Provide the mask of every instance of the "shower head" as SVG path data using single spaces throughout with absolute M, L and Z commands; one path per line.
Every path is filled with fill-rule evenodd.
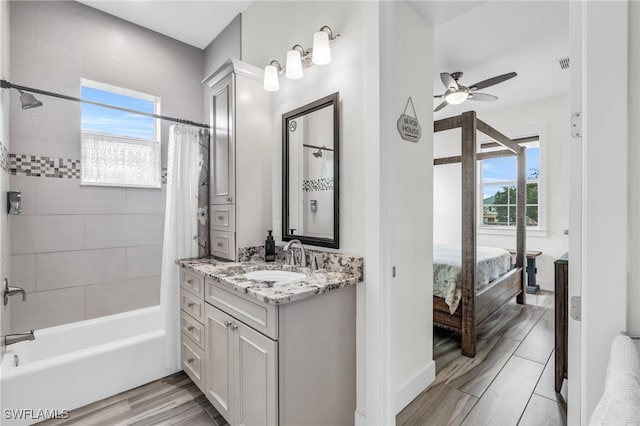
M 33 94 L 17 89 L 20 94 L 20 101 L 23 109 L 28 109 L 40 107 L 44 104 L 36 98 Z
M 320 148 L 318 149 L 312 153 L 314 157 L 318 158 L 323 156 L 322 148 L 321 150 Z

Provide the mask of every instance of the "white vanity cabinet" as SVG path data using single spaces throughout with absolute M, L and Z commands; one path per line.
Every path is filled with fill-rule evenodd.
M 352 425 L 355 411 L 356 366 L 355 341 L 355 286 L 349 286 L 293 302 L 276 305 L 267 303 L 235 290 L 224 283 L 183 269 L 181 283 L 182 367 L 203 392 L 209 401 L 231 425 Z M 203 309 L 202 320 L 198 319 L 201 305 Z
M 277 343 L 215 307 L 207 303 L 205 325 L 205 351 L 207 359 L 207 374 L 205 382 L 206 396 L 231 425 L 277 425 L 277 401 Z
M 270 94 L 263 89 L 263 70 L 235 59 L 231 59 L 204 81 L 210 88 L 210 120 L 212 128 L 210 146 L 210 194 L 211 254 L 224 259 L 237 260 L 237 247 L 255 246 L 264 243 L 266 232 L 271 226 L 271 101 Z

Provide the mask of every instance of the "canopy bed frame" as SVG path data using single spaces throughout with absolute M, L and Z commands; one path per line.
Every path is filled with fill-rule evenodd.
M 517 143 L 477 118 L 475 111 L 469 111 L 457 116 L 434 121 L 434 133 L 461 128 L 461 155 L 434 159 L 434 166 L 446 164 L 461 163 L 462 176 L 461 233 L 461 300 L 457 309 L 453 315 L 442 298 L 433 295 L 433 321 L 435 326 L 461 332 L 462 354 L 469 357 L 475 357 L 477 327 L 494 312 L 515 296 L 518 304 L 525 304 L 525 282 L 524 275 L 526 220 L 525 212 L 526 192 L 525 168 L 526 164 L 526 148 Z M 477 160 L 516 155 L 517 159 L 517 168 L 516 245 L 515 268 L 491 282 L 476 293 L 476 255 L 477 187 Z M 496 141 L 482 144 L 479 150 L 477 144 L 477 131 Z M 495 151 L 495 147 L 502 148 Z

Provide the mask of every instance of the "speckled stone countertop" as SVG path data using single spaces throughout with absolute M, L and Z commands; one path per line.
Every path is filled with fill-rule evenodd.
M 358 283 L 363 281 L 362 276 L 349 271 L 345 272 L 330 271 L 323 269 L 312 271 L 308 268 L 287 265 L 281 262 L 264 262 L 260 261 L 238 262 L 226 262 L 211 258 L 200 258 L 198 259 L 185 259 L 176 261 L 183 269 L 212 278 L 223 287 L 227 287 L 231 290 L 270 304 L 279 305 L 289 303 Z M 244 273 L 259 270 L 280 270 L 291 271 L 305 274 L 306 278 L 297 281 L 280 283 L 276 282 L 255 280 L 244 277 Z

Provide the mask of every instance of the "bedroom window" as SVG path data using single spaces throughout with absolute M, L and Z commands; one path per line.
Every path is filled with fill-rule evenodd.
M 150 188 L 161 188 L 161 153 L 159 120 L 141 115 L 83 103 L 81 111 L 81 185 L 116 186 Z M 82 80 L 81 96 L 84 99 L 148 113 L 159 113 L 159 98 L 154 96 L 91 81 Z
M 481 209 L 481 226 L 486 229 L 515 227 L 516 219 L 516 190 L 517 166 L 515 157 L 505 157 L 501 158 L 489 159 L 481 161 L 480 193 L 482 198 L 480 205 Z M 526 148 L 526 223 L 528 228 L 537 229 L 541 228 L 540 181 L 540 146 L 538 141 L 523 144 Z

